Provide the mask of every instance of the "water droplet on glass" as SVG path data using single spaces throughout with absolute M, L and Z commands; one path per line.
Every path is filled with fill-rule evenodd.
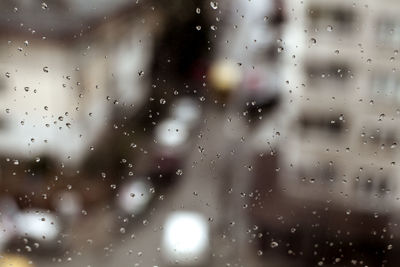
M 278 243 L 274 241 L 272 241 L 270 245 L 272 247 L 270 248 L 274 248 L 278 247 Z
M 211 1 L 210 4 L 211 8 L 215 10 L 218 8 L 218 3 L 213 1 Z

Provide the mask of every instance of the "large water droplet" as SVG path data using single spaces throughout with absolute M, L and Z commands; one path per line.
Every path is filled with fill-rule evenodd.
M 218 2 L 211 1 L 210 4 L 211 8 L 215 10 L 218 8 Z

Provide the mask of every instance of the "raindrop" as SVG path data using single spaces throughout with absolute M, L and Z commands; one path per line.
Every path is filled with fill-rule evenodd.
M 274 241 L 272 241 L 270 245 L 272 247 L 270 248 L 274 248 L 278 247 L 278 243 Z
M 215 10 L 218 8 L 218 3 L 213 1 L 211 1 L 210 4 L 211 8 Z

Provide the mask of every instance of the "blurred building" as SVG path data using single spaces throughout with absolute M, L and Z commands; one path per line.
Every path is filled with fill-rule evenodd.
M 398 39 L 399 29 L 395 19 L 400 9 L 400 5 L 389 1 L 384 5 L 370 1 L 359 5 L 344 1 L 331 2 L 327 1 L 288 1 L 291 9 L 284 37 L 284 52 L 286 59 L 287 94 L 293 114 L 284 153 L 287 173 L 282 177 L 288 194 L 294 197 L 322 199 L 329 198 L 350 208 L 377 212 L 397 207 L 398 173 L 397 159 L 398 111 L 399 81 L 396 66 L 396 57 L 400 43 Z
M 152 56 L 152 45 L 156 24 L 152 18 L 159 12 L 149 7 L 139 6 L 122 0 L 112 4 L 107 1 L 100 3 L 81 1 L 62 1 L 55 3 L 46 3 L 27 1 L 3 1 L 0 27 L 4 33 L 0 35 L 1 41 L 1 108 L 0 153 L 17 160 L 30 159 L 45 156 L 75 165 L 80 164 L 87 155 L 102 143 L 103 133 L 111 128 L 114 110 L 126 110 L 126 117 L 139 109 L 150 89 L 147 76 Z
M 284 57 L 284 87 L 287 127 L 280 148 L 279 177 L 273 189 L 278 196 L 276 208 L 269 208 L 270 215 L 265 215 L 269 224 L 278 227 L 279 223 L 271 223 L 276 218 L 281 218 L 287 227 L 292 226 L 295 230 L 303 229 L 297 240 L 307 240 L 307 244 L 316 244 L 322 240 L 339 240 L 363 244 L 354 250 L 361 254 L 368 247 L 373 247 L 375 264 L 385 262 L 385 247 L 392 242 L 392 238 L 385 234 L 378 242 L 371 234 L 376 229 L 387 231 L 393 225 L 390 221 L 397 209 L 399 188 L 397 138 L 399 131 L 399 113 L 398 106 L 399 86 L 397 59 L 399 44 L 399 26 L 397 17 L 400 11 L 400 5 L 393 1 L 378 2 L 370 1 L 359 2 L 337 1 L 288 1 L 286 3 L 288 17 L 282 39 L 281 53 Z M 337 252 L 326 246 L 320 246 L 326 261 Z M 346 250 L 352 249 L 342 247 L 341 259 L 346 259 Z M 282 226 L 281 231 L 288 233 L 289 229 Z M 319 251 L 310 245 L 309 251 Z M 396 227 L 392 228 L 390 234 L 396 233 Z M 346 233 L 341 238 L 338 232 Z M 306 251 L 305 247 L 297 251 Z

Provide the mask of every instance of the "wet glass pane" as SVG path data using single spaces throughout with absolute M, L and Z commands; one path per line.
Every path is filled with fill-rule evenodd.
M 190 0 L 43 0 L 2 0 L 0 4 L 0 266 L 33 267 L 184 266 L 400 266 L 399 189 L 400 79 L 398 61 L 400 45 L 400 4 L 393 0 L 376 1 L 280 0 L 224 0 L 212 1 Z

